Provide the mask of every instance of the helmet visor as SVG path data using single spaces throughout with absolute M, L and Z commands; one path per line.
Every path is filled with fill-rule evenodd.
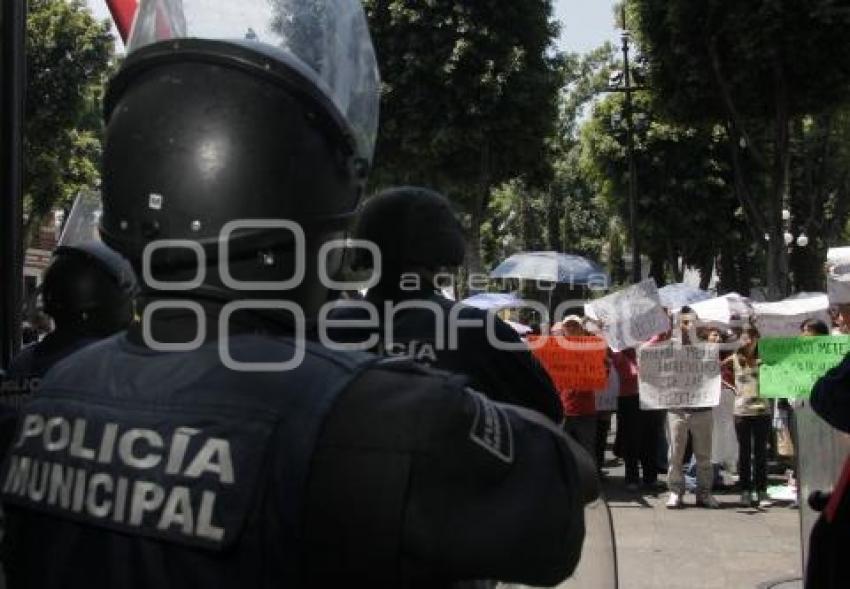
M 78 195 L 70 212 L 64 223 L 58 246 L 66 246 L 73 247 L 91 241 L 100 241 L 99 226 L 102 209 L 101 193 L 92 191 L 82 191 Z
M 311 79 L 332 101 L 351 126 L 361 156 L 371 161 L 377 133 L 380 86 L 379 72 L 365 14 L 359 0 L 181 0 L 141 0 L 128 45 L 130 53 L 148 45 L 161 41 L 190 38 L 229 41 L 257 50 L 294 68 Z

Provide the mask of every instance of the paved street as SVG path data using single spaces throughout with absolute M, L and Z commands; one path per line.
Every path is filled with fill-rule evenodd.
M 664 507 L 666 492 L 656 496 L 625 493 L 622 487 L 623 468 L 611 468 L 606 487 L 615 527 L 618 546 L 620 588 L 625 589 L 700 589 L 704 588 L 753 589 L 764 583 L 800 575 L 799 512 L 783 505 L 763 510 L 741 508 L 737 493 L 716 494 L 723 508 L 717 511 L 693 507 L 694 497 L 691 493 L 686 498 L 686 507 L 681 510 L 669 510 Z

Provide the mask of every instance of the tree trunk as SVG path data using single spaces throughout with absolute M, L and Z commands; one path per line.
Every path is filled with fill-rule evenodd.
M 564 240 L 562 236 L 562 218 L 565 214 L 561 205 L 561 199 L 556 196 L 551 185 L 550 185 L 547 192 L 546 201 L 546 211 L 547 233 L 546 237 L 547 249 L 554 251 L 560 251 Z
M 670 266 L 671 276 L 674 283 L 680 283 L 683 279 L 683 273 L 680 267 L 678 253 L 672 242 L 668 240 L 666 245 L 667 251 L 667 259 Z
M 699 288 L 702 290 L 708 290 L 713 276 L 715 265 L 715 257 L 711 256 L 707 256 L 702 262 L 699 267 L 700 275 L 700 281 Z
M 649 277 L 655 279 L 656 283 L 659 287 L 665 285 L 665 273 L 664 271 L 665 255 L 663 251 L 654 250 L 650 252 L 650 262 Z
M 784 240 L 782 213 L 784 205 L 788 203 L 790 176 L 790 117 L 787 98 L 787 90 L 781 64 L 775 62 L 774 69 L 776 104 L 776 113 L 771 194 L 772 198 L 767 209 L 770 227 L 769 231 L 770 239 L 768 243 L 766 287 L 768 300 L 779 300 L 788 295 L 788 278 L 789 270 L 787 246 Z
M 483 267 L 481 257 L 481 227 L 483 220 L 483 206 L 484 198 L 480 191 L 477 190 L 472 200 L 472 207 L 470 213 L 470 226 L 467 240 L 465 274 L 465 279 L 461 281 L 459 291 L 459 296 L 465 299 L 469 294 L 469 276 L 475 274 L 479 274 L 483 272 Z
M 481 227 L 485 213 L 485 209 L 489 199 L 490 187 L 490 147 L 486 140 L 482 146 L 480 169 L 480 176 L 478 180 L 478 185 L 474 188 L 470 213 L 470 227 L 467 242 L 465 266 L 466 279 L 461 284 L 459 290 L 462 297 L 468 296 L 469 286 L 470 281 L 468 277 L 473 274 L 481 274 L 483 270 L 481 255 Z

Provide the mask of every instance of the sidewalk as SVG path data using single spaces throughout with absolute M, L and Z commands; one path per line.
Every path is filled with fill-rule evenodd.
M 623 466 L 607 469 L 609 473 L 605 487 L 614 522 L 618 554 L 620 589 L 696 589 L 711 588 L 734 589 L 754 589 L 769 582 L 802 575 L 799 530 L 799 512 L 784 505 L 762 510 L 740 507 L 738 492 L 716 493 L 723 509 L 711 510 L 694 507 L 694 494 L 686 495 L 684 510 L 669 510 L 665 508 L 666 492 L 654 496 L 642 493 L 627 493 L 623 487 Z

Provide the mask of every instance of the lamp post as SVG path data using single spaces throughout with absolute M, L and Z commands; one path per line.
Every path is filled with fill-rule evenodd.
M 635 156 L 635 127 L 633 117 L 634 112 L 633 93 L 644 88 L 633 84 L 633 78 L 630 65 L 631 35 L 627 28 L 625 4 L 621 14 L 623 31 L 621 36 L 623 59 L 623 73 L 612 73 L 608 92 L 622 92 L 625 96 L 623 112 L 626 124 L 626 135 L 628 159 L 628 170 L 629 180 L 628 185 L 629 231 L 631 239 L 632 259 L 632 279 L 635 284 L 642 280 L 642 274 L 640 248 L 638 233 L 637 208 L 637 170 Z

